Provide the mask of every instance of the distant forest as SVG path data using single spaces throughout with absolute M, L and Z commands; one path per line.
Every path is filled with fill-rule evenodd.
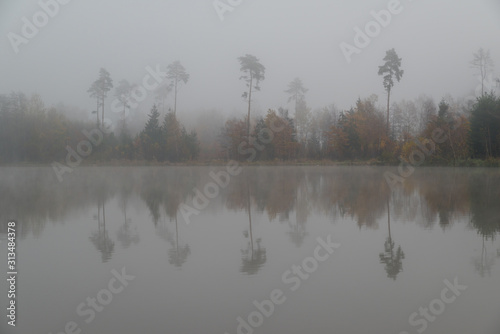
M 264 80 L 265 68 L 255 56 L 247 55 L 239 58 L 241 74 L 247 88 L 242 97 L 248 102 L 248 113 L 244 117 L 224 119 L 218 127 L 209 122 L 199 122 L 188 132 L 177 116 L 177 85 L 188 83 L 189 75 L 179 61 L 169 64 L 167 75 L 170 84 L 164 88 L 163 95 L 173 93 L 175 100 L 174 109 L 161 114 L 156 104 L 151 106 L 147 121 L 141 131 L 132 134 L 126 118 L 133 104 L 134 86 L 123 79 L 115 89 L 114 95 L 123 110 L 122 116 L 112 131 L 104 119 L 105 103 L 114 83 L 105 68 L 100 70 L 98 79 L 90 86 L 88 93 L 96 102 L 95 121 L 74 121 L 54 108 L 47 108 L 39 95 L 28 97 L 20 92 L 0 95 L 0 164 L 13 164 L 36 163 L 51 164 L 55 168 L 75 167 L 80 164 L 108 163 L 113 161 L 137 163 L 193 163 L 230 160 L 245 162 L 262 162 L 355 161 L 378 164 L 409 163 L 413 165 L 500 165 L 500 97 L 484 89 L 484 74 L 480 93 L 476 100 L 458 102 L 450 98 L 441 100 L 437 105 L 433 99 L 423 96 L 411 101 L 390 102 L 391 91 L 396 81 L 402 78 L 404 71 L 400 69 L 401 60 L 393 49 L 387 52 L 383 65 L 378 68 L 387 94 L 387 111 L 377 107 L 378 97 L 374 95 L 363 99 L 359 98 L 350 110 L 339 110 L 333 105 L 313 111 L 308 107 L 305 97 L 307 91 L 300 78 L 292 80 L 285 91 L 295 104 L 294 116 L 285 108 L 269 109 L 263 117 L 250 115 L 252 96 L 260 90 L 259 82 Z M 481 49 L 475 56 L 477 68 L 486 71 L 490 56 Z M 209 120 L 210 115 L 202 119 Z

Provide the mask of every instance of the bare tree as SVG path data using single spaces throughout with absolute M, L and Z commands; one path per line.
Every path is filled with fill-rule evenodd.
M 104 114 L 105 104 L 104 102 L 107 96 L 107 94 L 113 86 L 113 82 L 110 76 L 110 74 L 105 68 L 101 68 L 99 72 L 99 78 L 95 81 L 93 83 L 87 92 L 89 93 L 91 97 L 96 98 L 97 102 L 97 107 L 96 114 L 100 106 L 102 108 L 101 117 L 101 124 L 104 124 Z M 97 116 L 97 123 L 99 124 L 98 114 Z
M 290 95 L 288 101 L 289 102 L 294 101 L 295 103 L 295 110 L 297 113 L 297 107 L 299 102 L 304 99 L 305 95 L 305 93 L 309 90 L 305 88 L 303 84 L 301 79 L 297 77 L 292 81 L 288 84 L 288 89 L 284 91 Z
M 130 109 L 130 104 L 132 92 L 133 90 L 136 86 L 135 84 L 131 84 L 126 80 L 121 80 L 118 85 L 115 89 L 115 96 L 123 107 L 123 111 L 122 118 L 126 118 L 127 109 Z
M 188 82 L 190 75 L 186 71 L 183 65 L 178 60 L 167 66 L 167 79 L 171 79 L 171 90 L 173 87 L 174 93 L 174 115 L 176 115 L 177 97 L 178 88 L 178 84 L 182 82 L 185 84 Z
M 97 118 L 96 121 L 98 127 L 99 125 L 99 118 L 100 98 L 100 91 L 99 86 L 97 81 L 94 81 L 91 86 L 87 91 L 88 92 L 90 97 L 96 99 L 96 110 L 91 112 L 94 113 L 95 113 Z
M 172 89 L 172 85 L 167 83 L 162 83 L 156 90 L 155 92 L 156 94 L 155 98 L 158 102 L 159 106 L 160 104 L 162 108 L 162 113 L 165 114 L 165 101 L 169 94 L 171 93 Z
M 472 68 L 478 69 L 481 82 L 481 96 L 484 96 L 484 82 L 488 74 L 492 72 L 494 65 L 493 61 L 491 58 L 489 50 L 485 51 L 482 47 L 477 52 L 473 54 L 474 57 L 470 64 Z

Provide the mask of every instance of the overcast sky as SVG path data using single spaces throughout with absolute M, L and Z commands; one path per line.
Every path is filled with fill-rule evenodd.
M 355 27 L 365 30 L 366 25 L 376 28 L 371 11 L 387 10 L 391 0 L 348 1 L 344 0 L 231 0 L 233 4 L 241 2 L 230 11 L 217 13 L 212 0 L 74 0 L 59 5 L 58 12 L 26 43 L 18 44 L 18 53 L 14 51 L 9 33 L 23 37 L 24 16 L 33 24 L 34 17 L 44 24 L 39 1 L 25 0 L 0 0 L 0 93 L 22 91 L 28 94 L 39 93 L 48 105 L 61 102 L 91 111 L 95 104 L 86 91 L 98 75 L 99 68 L 104 66 L 110 73 L 116 85 L 122 78 L 139 84 L 147 74 L 147 67 L 165 66 L 179 59 L 192 77 L 179 91 L 178 112 L 195 113 L 214 108 L 227 113 L 245 115 L 245 102 L 240 97 L 246 86 L 240 79 L 238 57 L 248 53 L 257 56 L 266 68 L 266 78 L 261 85 L 261 91 L 254 96 L 254 108 L 256 112 L 287 105 L 287 96 L 284 91 L 291 80 L 299 76 L 309 90 L 306 97 L 309 106 L 315 109 L 334 103 L 340 108 L 350 108 L 357 99 L 377 94 L 382 105 L 386 97 L 381 78 L 376 74 L 387 49 L 394 48 L 402 59 L 403 79 L 393 90 L 393 101 L 415 98 L 424 93 L 438 100 L 447 93 L 457 97 L 468 95 L 479 84 L 469 64 L 473 53 L 481 47 L 489 49 L 496 66 L 496 73 L 500 73 L 500 0 L 402 0 L 389 24 L 377 31 L 373 30 L 370 44 L 353 54 L 349 63 L 340 48 L 342 42 L 355 46 Z M 147 101 L 140 107 L 149 111 L 152 102 Z

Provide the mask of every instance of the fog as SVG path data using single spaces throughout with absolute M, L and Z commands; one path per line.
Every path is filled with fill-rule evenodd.
M 375 32 L 369 44 L 352 55 L 349 63 L 340 47 L 342 42 L 355 46 L 355 27 L 365 31 L 366 24 L 374 20 L 371 11 L 387 10 L 390 0 L 355 1 L 317 0 L 232 1 L 231 10 L 215 10 L 213 0 L 172 1 L 147 0 L 70 1 L 66 4 L 58 3 L 59 9 L 34 36 L 16 45 L 8 36 L 21 36 L 25 17 L 31 22 L 41 8 L 38 1 L 3 1 L 0 5 L 0 32 L 2 36 L 0 48 L 0 93 L 7 94 L 13 91 L 21 91 L 27 94 L 39 93 L 48 105 L 63 104 L 80 108 L 80 116 L 93 110 L 95 102 L 86 92 L 102 67 L 109 71 L 115 86 L 123 79 L 140 84 L 147 73 L 147 68 L 165 67 L 179 59 L 190 75 L 190 81 L 179 89 L 178 108 L 180 117 L 193 116 L 212 110 L 241 117 L 245 115 L 246 105 L 241 96 L 246 87 L 240 76 L 238 57 L 248 54 L 255 55 L 266 68 L 266 78 L 252 100 L 252 111 L 260 115 L 270 108 L 285 107 L 292 108 L 284 91 L 291 80 L 299 76 L 309 90 L 306 96 L 308 106 L 314 109 L 334 104 L 341 109 L 351 108 L 357 99 L 376 94 L 383 105 L 386 94 L 378 70 L 387 49 L 395 48 L 402 60 L 403 78 L 393 89 L 392 101 L 415 98 L 424 93 L 438 101 L 448 93 L 458 98 L 472 94 L 479 82 L 469 64 L 475 52 L 481 47 L 490 51 L 492 60 L 500 67 L 500 3 L 496 0 L 464 1 L 443 0 L 437 1 L 401 1 L 397 13 L 390 18 L 390 23 Z M 154 93 L 150 92 L 138 109 L 147 114 L 154 101 Z M 174 100 L 171 94 L 166 102 L 171 106 Z

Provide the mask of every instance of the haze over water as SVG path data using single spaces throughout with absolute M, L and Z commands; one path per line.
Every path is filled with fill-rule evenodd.
M 472 333 L 497 334 L 500 327 L 498 312 L 500 265 L 500 171 L 491 169 L 420 168 L 400 186 L 390 189 L 384 178 L 385 167 L 245 167 L 240 175 L 231 179 L 229 185 L 187 224 L 179 210 L 183 204 L 190 204 L 196 189 L 201 189 L 210 181 L 209 172 L 221 170 L 215 167 L 124 168 L 80 167 L 59 184 L 51 168 L 28 168 L 2 168 L 0 175 L 0 215 L 2 222 L 16 217 L 18 233 L 17 255 L 18 267 L 18 322 L 14 330 L 1 321 L 1 333 L 60 333 L 71 320 L 85 333 L 237 333 L 238 318 L 252 322 L 248 318 L 257 308 L 253 303 L 271 299 L 272 291 L 281 291 L 282 304 L 275 304 L 272 314 L 257 328 L 251 328 L 256 333 L 416 333 L 425 326 L 425 333 Z M 112 295 L 112 300 L 91 318 L 87 298 L 96 298 L 114 277 L 113 270 L 133 276 L 121 292 Z M 326 260 L 313 262 L 319 239 L 340 244 L 330 255 L 325 247 L 316 252 Z M 439 309 L 442 291 L 455 281 L 466 288 L 455 295 L 448 289 L 444 311 Z M 0 267 L 6 268 L 5 230 L 1 230 Z M 431 322 L 418 313 L 421 307 L 440 311 Z M 0 290 L 7 291 L 6 280 L 1 279 Z M 293 265 L 303 267 L 301 274 L 295 273 Z

